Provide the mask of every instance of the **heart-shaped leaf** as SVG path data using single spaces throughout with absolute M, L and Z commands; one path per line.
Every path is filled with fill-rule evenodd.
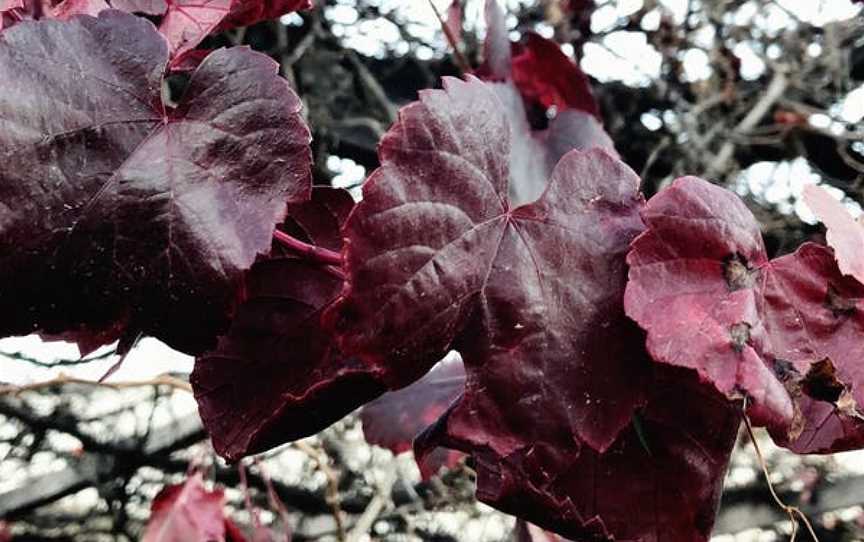
M 473 78 L 467 82 L 445 79 L 445 91 L 430 91 L 402 111 L 399 122 L 385 135 L 379 147 L 382 165 L 364 185 L 364 197 L 345 225 L 347 285 L 338 311 L 341 319 L 336 328 L 344 349 L 389 372 L 395 388 L 422 377 L 452 347 L 461 351 L 470 375 L 475 370 L 474 389 L 495 388 L 507 382 L 508 395 L 532 400 L 534 410 L 547 411 L 549 420 L 536 430 L 578 436 L 598 450 L 605 449 L 629 420 L 633 409 L 642 402 L 640 374 L 644 367 L 638 335 L 620 311 L 625 277 L 624 257 L 630 240 L 641 230 L 639 180 L 631 170 L 604 151 L 572 152 L 564 157 L 553 172 L 545 193 L 537 202 L 513 209 L 508 202 L 509 127 L 500 103 L 488 86 Z M 524 437 L 525 406 L 497 396 L 515 434 Z M 565 391 L 547 393 L 538 376 L 567 383 Z
M 269 251 L 273 229 L 284 214 L 285 202 L 306 200 L 310 190 L 310 134 L 300 114 L 301 104 L 271 59 L 243 48 L 215 51 L 192 75 L 186 92 L 175 109 L 162 103 L 163 78 L 168 61 L 167 44 L 147 20 L 116 11 L 105 11 L 97 18 L 82 16 L 67 22 L 48 20 L 20 23 L 0 34 L 0 154 L 0 247 L 0 334 L 5 336 L 42 330 L 50 334 L 81 331 L 91 336 L 119 325 L 160 338 L 177 349 L 194 353 L 214 344 L 217 333 L 226 325 L 240 277 L 260 253 Z

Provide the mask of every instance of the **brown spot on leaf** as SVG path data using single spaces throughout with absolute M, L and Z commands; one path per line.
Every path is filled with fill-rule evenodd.
M 730 326 L 729 331 L 733 349 L 737 352 L 741 352 L 750 339 L 750 333 L 751 327 L 750 323 L 740 322 Z
M 855 313 L 857 304 L 856 301 L 842 296 L 833 285 L 829 283 L 825 301 L 825 306 L 832 311 L 835 317 L 847 316 Z
M 757 271 L 750 268 L 746 259 L 737 252 L 724 259 L 723 268 L 723 274 L 730 291 L 735 291 L 754 287 L 757 275 Z
M 864 415 L 858 410 L 857 403 L 850 391 L 844 390 L 835 404 L 839 412 L 846 415 L 860 420 L 864 420 Z
M 836 403 L 841 397 L 846 390 L 846 386 L 837 378 L 836 369 L 834 365 L 828 357 L 823 360 L 813 363 L 802 381 L 802 389 L 805 394 L 814 399 L 832 403 Z

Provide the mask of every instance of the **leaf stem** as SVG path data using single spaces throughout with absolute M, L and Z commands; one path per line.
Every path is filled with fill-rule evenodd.
M 273 237 L 280 242 L 284 247 L 308 259 L 330 266 L 340 266 L 342 262 L 342 257 L 340 253 L 331 250 L 306 243 L 282 231 L 276 230 Z
M 795 542 L 798 526 L 798 518 L 804 524 L 809 534 L 813 541 L 820 542 L 811 524 L 805 514 L 798 507 L 786 505 L 780 498 L 776 492 L 770 478 L 770 473 L 762 453 L 755 436 L 751 422 L 746 412 L 746 400 L 745 402 L 743 414 L 743 419 L 750 439 L 753 446 L 769 490 L 776 504 L 788 514 L 792 525 L 792 529 L 790 538 L 790 542 Z
M 459 41 L 452 31 L 434 2 L 434 0 L 429 0 L 429 3 L 436 16 L 447 39 L 453 50 L 455 60 L 458 67 L 465 73 L 470 73 L 471 71 L 469 63 L 459 48 Z

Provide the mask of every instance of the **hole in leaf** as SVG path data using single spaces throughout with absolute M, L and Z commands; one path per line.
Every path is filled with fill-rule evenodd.
M 741 352 L 750 339 L 750 335 L 751 325 L 748 323 L 741 322 L 731 325 L 729 331 L 733 349 L 737 352 Z
M 723 269 L 724 277 L 731 292 L 754 287 L 756 278 L 756 272 L 750 268 L 746 259 L 739 252 L 731 255 L 724 260 Z
M 827 402 L 834 403 L 838 401 L 845 390 L 845 386 L 837 377 L 835 367 L 828 357 L 822 360 L 812 364 L 802 382 L 802 389 L 804 393 L 814 399 Z

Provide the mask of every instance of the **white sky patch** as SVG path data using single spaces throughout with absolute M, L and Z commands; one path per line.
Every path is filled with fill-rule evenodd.
M 366 169 L 361 165 L 350 159 L 331 155 L 327 159 L 327 166 L 332 172 L 336 174 L 332 181 L 333 186 L 339 188 L 346 188 L 353 197 L 356 202 L 362 200 L 362 191 L 361 184 L 366 176 Z
M 603 45 L 592 43 L 586 43 L 584 47 L 584 55 L 580 63 L 583 70 L 601 81 L 619 80 L 629 85 L 636 86 L 648 86 L 653 79 L 659 76 L 663 56 L 652 46 L 647 43 L 647 38 L 643 33 L 618 31 L 611 33 L 603 39 Z
M 864 117 L 864 84 L 848 94 L 840 107 L 840 115 L 842 119 L 848 122 L 853 123 L 861 122 Z
M 710 65 L 710 60 L 707 53 L 701 49 L 689 49 L 684 52 L 682 60 L 685 72 L 685 76 L 687 81 L 691 82 L 708 79 L 712 75 L 713 71 Z
M 737 44 L 733 50 L 734 54 L 741 60 L 740 72 L 743 79 L 750 80 L 755 80 L 762 76 L 765 72 L 766 67 L 764 61 L 753 51 L 752 46 L 743 42 Z
M 779 211 L 786 214 L 794 212 L 804 223 L 815 224 L 818 220 L 805 203 L 802 197 L 805 186 L 817 183 L 839 200 L 843 200 L 845 194 L 835 187 L 821 183 L 821 177 L 804 158 L 796 158 L 795 160 L 779 162 L 759 162 L 752 165 L 742 172 L 737 179 L 735 189 L 740 196 L 751 194 L 777 207 Z M 856 202 L 847 199 L 843 202 L 855 217 L 862 215 L 862 210 Z
M 189 373 L 192 369 L 194 358 L 176 351 L 156 339 L 144 337 L 131 352 L 119 370 L 110 377 L 109 382 L 145 379 L 169 372 Z M 90 380 L 98 380 L 119 358 L 115 356 L 85 364 L 53 368 L 44 368 L 35 366 L 27 362 L 0 357 L 0 380 L 18 385 L 51 379 L 62 373 L 73 377 Z M 0 352 L 25 354 L 46 363 L 51 363 L 60 360 L 76 360 L 80 358 L 76 344 L 60 341 L 44 341 L 36 335 L 0 339 Z M 112 346 L 106 346 L 87 356 L 92 357 L 113 347 Z

